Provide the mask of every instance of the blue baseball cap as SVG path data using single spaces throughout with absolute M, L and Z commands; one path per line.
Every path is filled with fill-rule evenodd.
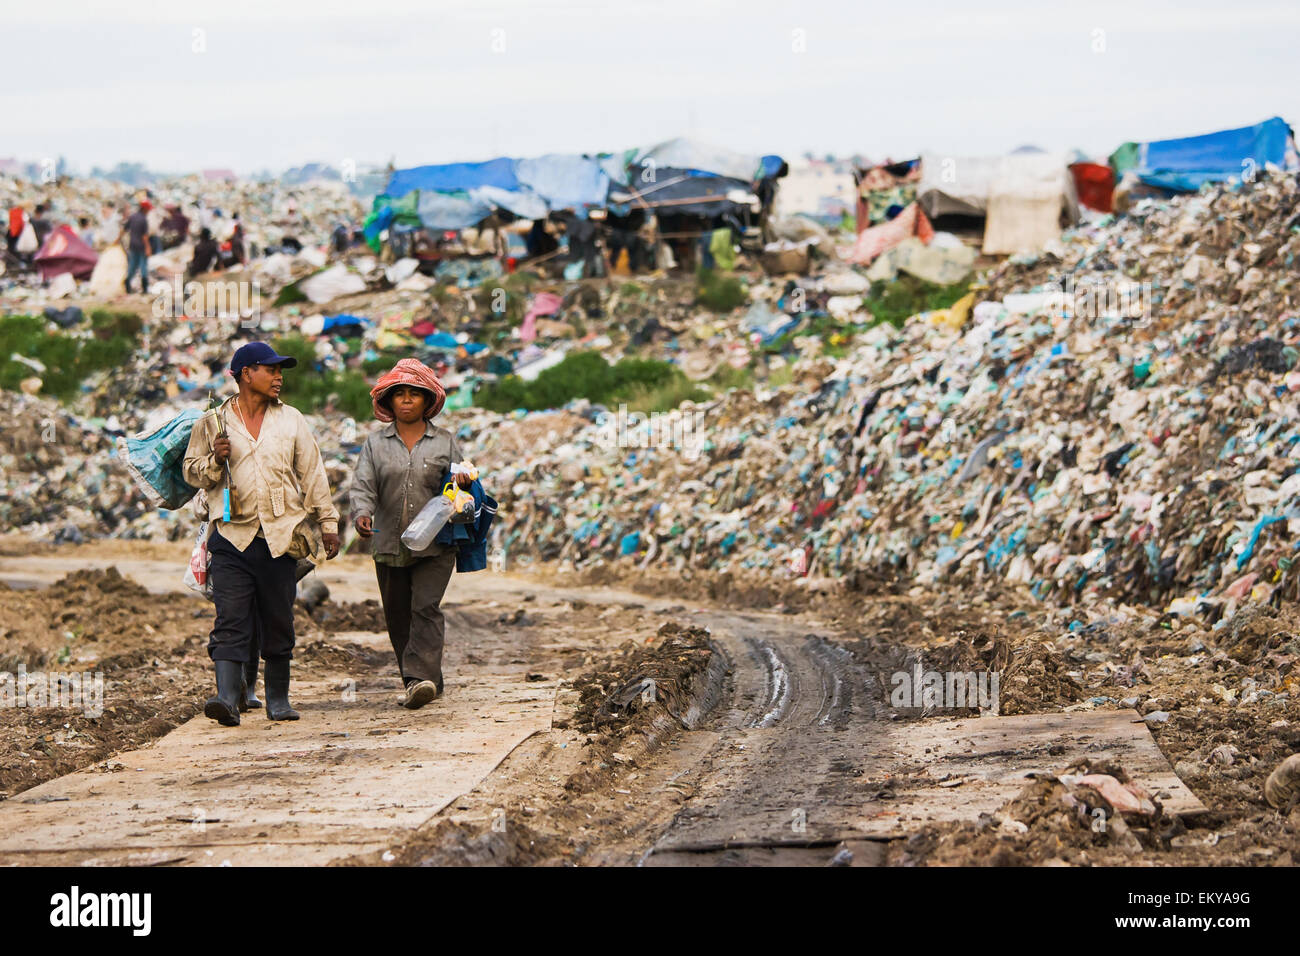
M 256 341 L 241 346 L 235 353 L 230 366 L 230 374 L 237 379 L 244 368 L 254 365 L 281 365 L 287 368 L 293 368 L 298 364 L 297 359 L 291 356 L 281 356 L 267 343 Z

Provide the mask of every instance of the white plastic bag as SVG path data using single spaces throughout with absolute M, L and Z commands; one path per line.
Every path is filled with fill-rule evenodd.
M 214 598 L 209 568 L 211 558 L 208 550 L 209 522 L 205 521 L 201 525 L 184 576 L 185 586 L 201 594 L 210 600 Z
M 30 221 L 27 221 L 15 245 L 15 251 L 21 254 L 31 254 L 37 251 L 39 246 L 34 229 Z

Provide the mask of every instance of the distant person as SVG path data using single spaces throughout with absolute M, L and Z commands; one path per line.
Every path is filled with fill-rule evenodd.
M 596 223 L 589 218 L 575 218 L 566 223 L 566 230 L 569 236 L 571 257 L 573 261 L 581 260 L 583 264 L 583 278 L 594 278 L 602 273 L 598 239 L 599 231 Z
M 220 267 L 220 254 L 218 244 L 207 227 L 201 229 L 199 238 L 196 243 L 191 261 L 187 268 L 187 275 L 191 278 Z
M 14 206 L 9 210 L 8 227 L 6 234 L 6 241 L 8 252 L 17 257 L 16 246 L 27 222 L 26 211 L 20 206 Z
M 162 223 L 163 248 L 173 248 L 182 244 L 188 240 L 190 223 L 179 205 L 173 204 L 166 207 L 167 214 Z
M 88 246 L 94 249 L 95 241 L 95 230 L 89 218 L 84 216 L 78 217 L 79 233 L 79 238 Z
M 155 206 L 150 200 L 146 199 L 142 204 L 148 218 L 149 234 L 149 241 L 148 246 L 151 254 L 157 254 L 163 251 L 163 240 L 162 231 L 164 220 L 163 211 Z
M 128 256 L 128 270 L 123 284 L 128 295 L 132 292 L 131 283 L 134 274 L 139 271 L 141 279 L 141 294 L 147 293 L 148 284 L 149 228 L 147 202 L 142 200 L 135 212 L 126 219 L 124 239 Z
M 36 235 L 38 247 L 43 246 L 46 238 L 54 227 L 47 216 L 48 204 L 42 203 L 35 206 L 35 214 L 31 220 L 32 227 Z
M 340 222 L 336 226 L 331 237 L 331 243 L 334 253 L 338 256 L 343 256 L 347 251 L 351 243 L 351 231 L 345 223 Z
M 241 265 L 246 264 L 247 258 L 245 247 L 243 227 L 237 212 L 232 215 L 232 229 L 230 239 L 231 256 L 233 263 Z
M 548 220 L 544 217 L 533 221 L 525 240 L 528 257 L 537 258 L 554 252 L 559 247 L 559 243 L 548 226 Z

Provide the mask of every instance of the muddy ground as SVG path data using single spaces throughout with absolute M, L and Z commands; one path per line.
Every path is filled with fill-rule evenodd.
M 860 679 L 858 710 L 877 720 L 941 723 L 954 717 L 888 708 L 889 674 L 922 661 L 928 670 L 997 670 L 1001 675 L 1001 715 L 1131 709 L 1144 716 L 1160 750 L 1209 812 L 1190 817 L 1126 816 L 1125 835 L 1097 831 L 1059 780 L 1035 779 L 1001 809 L 967 821 L 919 826 L 902 838 L 854 844 L 858 865 L 1291 865 L 1300 859 L 1300 808 L 1284 815 L 1263 800 L 1264 779 L 1283 758 L 1300 750 L 1299 617 L 1293 609 L 1246 609 L 1219 630 L 1130 607 L 1102 615 L 1046 610 L 1027 596 L 992 592 L 926 593 L 880 578 L 838 583 L 722 575 L 681 578 L 604 570 L 572 574 L 532 568 L 538 588 L 479 610 L 479 620 L 504 638 L 460 648 L 467 663 L 487 659 L 531 681 L 562 679 L 549 732 L 529 739 L 471 793 L 383 852 L 354 856 L 352 864 L 636 864 L 678 824 L 698 787 L 694 767 L 731 772 L 714 756 L 739 679 L 706 628 L 703 607 L 779 610 L 795 635 L 807 629 L 811 654 L 829 646 Z M 0 800 L 162 736 L 198 712 L 212 682 L 205 646 L 212 605 L 183 591 L 152 595 L 130 577 L 132 562 L 167 559 L 175 549 L 138 542 L 106 543 L 127 570 L 77 570 L 44 589 L 0 588 L 0 671 L 100 671 L 107 685 L 101 717 L 60 708 L 0 708 Z M 302 677 L 395 672 L 389 654 L 349 639 L 354 632 L 383 632 L 378 603 L 333 601 L 298 611 L 299 645 L 295 666 Z M 844 861 L 844 847 L 829 846 L 807 859 L 787 858 L 785 848 L 736 851 L 711 857 L 712 863 L 795 862 Z M 612 584 L 660 599 L 653 608 L 574 597 Z M 1124 780 L 1123 766 L 1061 767 L 1056 772 L 1108 772 Z M 907 781 L 884 781 L 874 800 Z

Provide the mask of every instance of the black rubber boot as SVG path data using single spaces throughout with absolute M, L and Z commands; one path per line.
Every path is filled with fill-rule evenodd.
M 261 701 L 256 695 L 256 685 L 259 666 L 258 657 L 254 657 L 244 665 L 243 675 L 244 685 L 240 708 L 241 712 L 251 709 L 259 709 L 263 706 Z
M 243 679 L 243 662 L 218 660 L 214 664 L 217 687 L 217 695 L 208 699 L 204 709 L 205 716 L 218 721 L 222 726 L 236 726 L 240 725 L 239 708 Z
M 289 659 L 271 660 L 265 661 L 265 674 L 264 679 L 266 698 L 266 710 L 268 718 L 272 720 L 297 720 L 301 715 L 291 707 L 288 697 L 290 678 L 290 663 Z

